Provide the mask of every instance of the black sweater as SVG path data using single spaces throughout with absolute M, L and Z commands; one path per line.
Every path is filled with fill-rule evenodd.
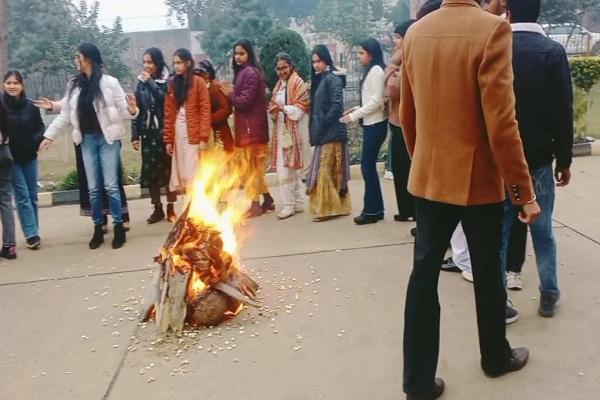
M 34 105 L 32 100 L 25 98 L 15 99 L 4 92 L 2 102 L 6 112 L 6 133 L 9 138 L 9 145 L 15 162 L 24 165 L 36 159 L 39 145 L 42 141 L 45 128 L 41 115 L 40 110 Z
M 569 168 L 572 160 L 573 130 L 573 98 L 570 68 L 565 51 L 561 45 L 539 33 L 524 31 L 515 31 L 514 35 L 513 48 L 514 88 L 516 99 L 516 114 L 525 154 L 530 170 L 552 163 L 555 157 L 559 168 Z

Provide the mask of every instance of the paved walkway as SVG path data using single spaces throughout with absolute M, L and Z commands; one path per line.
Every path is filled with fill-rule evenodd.
M 383 182 L 390 211 L 385 222 L 357 228 L 349 217 L 316 225 L 307 214 L 279 222 L 272 214 L 250 222 L 246 230 L 249 239 L 242 253 L 249 272 L 262 284 L 262 295 L 271 312 L 248 310 L 226 326 L 189 335 L 180 340 L 157 341 L 154 325 L 138 325 L 135 312 L 153 271 L 152 259 L 169 230 L 166 223 L 149 226 L 144 222 L 151 210 L 147 200 L 131 201 L 133 223 L 126 247 L 115 251 L 107 244 L 96 252 L 86 249 L 91 227 L 74 206 L 54 207 L 41 210 L 44 247 L 35 253 L 19 246 L 19 260 L 0 264 L 0 399 L 106 399 L 301 400 L 324 399 L 389 400 L 402 398 L 402 321 L 405 290 L 412 258 L 411 224 L 392 222 L 393 189 L 390 181 Z M 521 313 L 521 319 L 507 330 L 512 344 L 531 348 L 531 362 L 522 372 L 494 380 L 486 378 L 480 371 L 472 287 L 457 274 L 445 273 L 441 276 L 442 332 L 439 373 L 448 383 L 444 399 L 481 399 L 584 400 L 597 399 L 600 388 L 600 289 L 600 156 L 575 159 L 572 185 L 558 191 L 556 220 L 563 304 L 554 320 L 537 317 L 537 276 L 531 248 L 524 271 L 525 291 L 510 294 Z M 362 182 L 353 180 L 351 190 L 356 211 L 361 207 Z

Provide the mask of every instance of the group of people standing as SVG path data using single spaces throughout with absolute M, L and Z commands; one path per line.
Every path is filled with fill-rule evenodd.
M 385 88 L 385 66 L 382 48 L 376 39 L 366 39 L 359 47 L 359 60 L 364 69 L 361 81 L 361 106 L 344 110 L 345 74 L 336 68 L 327 46 L 317 45 L 312 52 L 311 85 L 300 76 L 291 57 L 283 52 L 276 56 L 276 69 L 279 79 L 274 88 L 268 88 L 251 42 L 242 38 L 233 47 L 232 66 L 234 77 L 231 83 L 217 80 L 214 66 L 207 59 L 197 64 L 188 49 L 179 49 L 172 55 L 172 72 L 159 48 L 148 48 L 143 55 L 143 69 L 137 78 L 135 93 L 126 94 L 117 79 L 106 73 L 99 48 L 90 43 L 83 43 L 76 49 L 75 62 L 78 72 L 69 82 L 65 97 L 58 102 L 42 98 L 33 102 L 25 96 L 23 79 L 18 71 L 11 71 L 5 78 L 5 91 L 1 110 L 7 164 L 14 156 L 15 166 L 4 168 L 10 174 L 22 225 L 29 247 L 38 248 L 41 244 L 38 229 L 37 206 L 37 154 L 68 129 L 72 130 L 79 184 L 81 213 L 92 218 L 94 229 L 89 245 L 92 250 L 100 247 L 108 230 L 108 215 L 112 218 L 114 235 L 111 246 L 118 249 L 126 243 L 129 215 L 122 179 L 121 147 L 126 135 L 126 123 L 130 120 L 132 149 L 142 152 L 141 187 L 148 189 L 154 209 L 146 221 L 151 224 L 165 219 L 174 222 L 176 196 L 188 191 L 198 171 L 203 152 L 216 147 L 224 153 L 224 170 L 233 164 L 240 173 L 240 185 L 252 201 L 246 215 L 250 219 L 275 210 L 275 201 L 266 183 L 265 174 L 269 166 L 276 172 L 280 190 L 281 205 L 277 218 L 286 219 L 304 210 L 304 199 L 307 194 L 315 223 L 351 213 L 351 202 L 348 186 L 350 175 L 347 123 L 359 122 L 363 127 L 363 147 L 361 167 L 365 183 L 364 208 L 354 220 L 359 225 L 381 221 L 384 215 L 383 197 L 375 164 L 388 129 Z M 5 235 L 3 255 L 16 257 L 14 234 L 11 230 L 10 192 L 7 188 L 3 215 Z M 38 108 L 58 112 L 57 116 L 46 129 Z M 403 221 L 413 217 L 412 212 L 400 212 L 395 219 Z M 168 199 L 164 209 L 161 198 L 163 191 Z M 233 130 L 228 124 L 233 113 Z
M 573 98 L 569 63 L 563 46 L 549 39 L 537 21 L 541 10 L 540 0 L 429 0 L 404 36 L 401 72 L 400 121 L 411 162 L 408 190 L 415 196 L 417 231 L 413 268 L 406 295 L 404 334 L 404 390 L 410 400 L 438 399 L 444 391 L 444 380 L 435 377 L 439 352 L 440 328 L 440 307 L 437 288 L 442 260 L 451 241 L 454 259 L 444 261 L 441 269 L 463 271 L 463 277 L 474 284 L 482 370 L 493 378 L 522 369 L 528 363 L 529 351 L 525 348 L 512 348 L 506 337 L 506 324 L 516 321 L 518 313 L 507 298 L 506 288 L 521 288 L 520 269 L 524 260 L 527 225 L 530 229 L 538 268 L 540 297 L 538 315 L 553 318 L 560 299 L 557 269 L 556 242 L 551 228 L 556 187 L 569 185 L 573 138 Z

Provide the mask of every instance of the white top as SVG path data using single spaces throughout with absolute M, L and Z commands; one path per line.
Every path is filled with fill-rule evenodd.
M 116 140 L 120 140 L 126 136 L 124 121 L 135 119 L 139 113 L 139 108 L 136 107 L 136 112 L 133 116 L 129 112 L 125 94 L 117 79 L 111 76 L 104 74 L 100 81 L 100 86 L 103 96 L 103 101 L 94 100 L 94 106 L 101 129 L 107 143 L 111 144 Z M 61 102 L 61 112 L 46 130 L 45 137 L 52 140 L 65 131 L 68 126 L 72 126 L 74 131 L 72 133 L 75 144 L 80 144 L 82 140 L 82 134 L 80 130 L 77 112 L 78 99 L 80 92 L 80 88 L 75 88 L 69 99 L 68 95 Z
M 385 75 L 383 69 L 377 65 L 371 68 L 364 81 L 362 87 L 362 95 L 361 93 L 362 106 L 350 114 L 351 121 L 356 121 L 361 118 L 363 119 L 363 125 L 368 126 L 384 121 L 386 118 L 383 99 L 384 89 L 384 79 Z

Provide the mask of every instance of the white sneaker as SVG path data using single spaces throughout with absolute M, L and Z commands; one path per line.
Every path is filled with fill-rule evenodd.
M 508 272 L 506 280 L 506 285 L 507 289 L 514 290 L 522 290 L 523 283 L 522 282 L 522 278 L 520 273 L 510 272 Z
M 386 170 L 383 177 L 385 178 L 383 179 L 393 180 L 394 178 L 392 171 Z
M 281 220 L 286 219 L 296 214 L 297 213 L 293 210 L 295 209 L 290 209 L 284 208 L 281 212 L 277 214 L 277 218 Z
M 461 276 L 462 274 L 463 279 L 471 283 L 473 283 L 473 275 L 471 271 L 462 271 Z

